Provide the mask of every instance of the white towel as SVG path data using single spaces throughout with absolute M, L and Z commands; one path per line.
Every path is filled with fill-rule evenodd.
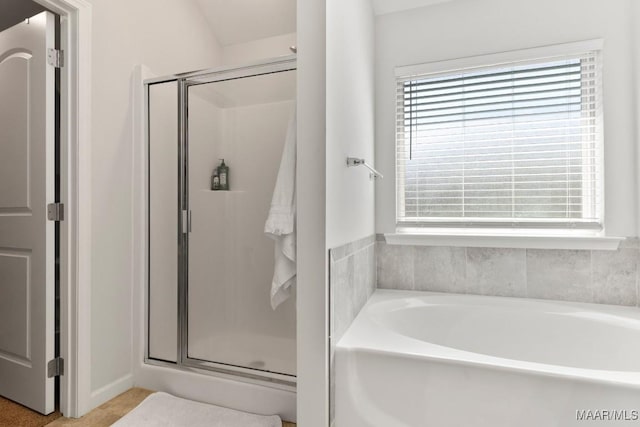
M 267 235 L 275 240 L 275 265 L 271 291 L 271 305 L 274 310 L 291 295 L 291 291 L 296 282 L 296 192 L 295 188 L 296 168 L 296 119 L 295 112 L 289 123 L 285 144 L 269 213 L 264 230 Z
M 143 402 L 113 425 L 115 427 L 255 427 L 281 427 L 282 423 L 278 416 L 263 416 L 246 413 L 230 409 L 183 399 L 161 392 L 150 394 Z

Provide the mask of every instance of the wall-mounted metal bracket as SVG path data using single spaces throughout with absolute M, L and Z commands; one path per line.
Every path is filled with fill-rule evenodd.
M 347 166 L 352 167 L 361 165 L 366 167 L 366 168 L 370 170 L 370 177 L 373 178 L 378 178 L 383 179 L 383 175 L 370 165 L 363 159 L 352 157 L 347 157 Z

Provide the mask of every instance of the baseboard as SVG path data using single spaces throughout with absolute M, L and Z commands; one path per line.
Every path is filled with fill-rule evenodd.
M 132 374 L 128 374 L 94 391 L 92 391 L 90 399 L 90 406 L 89 411 L 112 399 L 122 393 L 132 388 L 134 383 Z

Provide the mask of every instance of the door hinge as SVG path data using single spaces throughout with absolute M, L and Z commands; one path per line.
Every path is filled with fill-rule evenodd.
M 49 361 L 47 365 L 48 378 L 51 378 L 64 375 L 64 358 L 58 357 Z
M 64 205 L 61 203 L 52 203 L 47 205 L 47 218 L 51 221 L 55 221 L 59 222 L 64 220 Z
M 62 50 L 54 49 L 48 49 L 47 54 L 47 60 L 48 64 L 53 66 L 57 68 L 62 68 L 64 64 L 63 65 L 64 59 L 64 54 Z

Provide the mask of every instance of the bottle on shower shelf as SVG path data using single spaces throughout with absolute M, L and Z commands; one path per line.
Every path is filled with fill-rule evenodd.
M 217 174 L 219 178 L 220 191 L 221 190 L 227 190 L 227 192 L 230 188 L 229 181 L 229 168 L 225 163 L 224 159 L 220 159 L 221 161 L 220 167 L 219 165 L 217 169 Z
M 220 180 L 216 169 L 213 174 L 212 176 L 211 185 L 211 189 L 215 191 L 220 190 Z

